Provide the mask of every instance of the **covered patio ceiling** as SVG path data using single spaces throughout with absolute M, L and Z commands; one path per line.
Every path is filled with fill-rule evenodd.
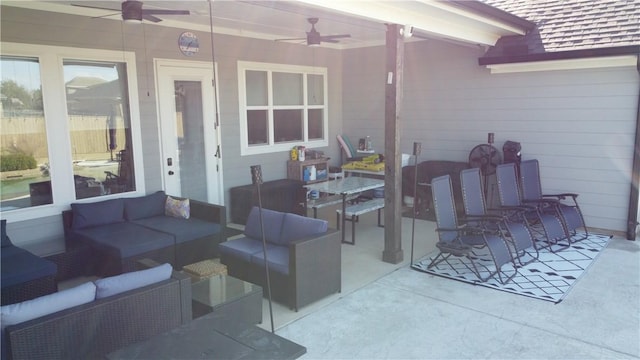
M 319 18 L 316 28 L 322 35 L 351 34 L 349 38 L 340 39 L 339 43 L 321 43 L 323 47 L 342 49 L 383 45 L 385 40 L 386 23 L 411 26 L 416 36 L 407 41 L 418 41 L 431 38 L 483 46 L 493 46 L 501 36 L 522 35 L 531 27 L 531 23 L 477 1 L 462 1 L 408 0 L 386 1 L 370 0 L 366 1 L 346 0 L 339 1 L 317 0 L 283 1 L 254 1 L 232 0 L 154 1 L 150 0 L 143 3 L 144 9 L 189 10 L 191 15 L 161 15 L 158 25 L 207 32 L 211 31 L 210 6 L 213 10 L 213 29 L 215 33 L 270 40 L 297 38 L 304 38 L 311 27 L 307 18 Z M 119 11 L 121 1 L 64 1 L 8 0 L 1 3 L 5 6 L 11 6 L 123 21 Z M 305 40 L 289 42 L 306 46 Z M 107 8 L 112 10 L 95 9 L 76 5 Z

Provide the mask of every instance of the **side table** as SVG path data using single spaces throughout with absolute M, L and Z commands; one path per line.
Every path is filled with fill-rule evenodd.
M 205 315 L 212 312 L 224 314 L 236 320 L 251 324 L 262 323 L 262 287 L 236 278 L 228 275 L 218 274 L 192 283 L 192 310 L 194 319 Z

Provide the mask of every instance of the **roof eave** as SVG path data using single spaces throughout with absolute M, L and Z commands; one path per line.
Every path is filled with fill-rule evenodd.
M 505 56 L 483 57 L 479 58 L 478 63 L 482 66 L 487 65 L 508 64 L 543 61 L 580 59 L 598 57 L 629 55 L 640 55 L 640 45 L 625 46 L 601 48 L 574 50 L 529 54 L 509 55 Z

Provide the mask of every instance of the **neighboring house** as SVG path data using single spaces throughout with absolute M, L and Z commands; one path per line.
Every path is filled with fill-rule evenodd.
M 470 1 L 420 2 L 365 1 L 361 2 L 179 2 L 176 6 L 191 9 L 189 17 L 164 18 L 159 24 L 129 25 L 116 18 L 96 18 L 110 13 L 71 6 L 67 3 L 2 1 L 0 37 L 2 61 L 25 66 L 25 72 L 13 71 L 33 89 L 42 85 L 44 110 L 30 120 L 49 144 L 43 157 L 51 167 L 52 193 L 44 203 L 30 204 L 28 196 L 11 205 L 3 194 L 2 217 L 8 219 L 13 238 L 24 243 L 55 240 L 59 250 L 62 229 L 60 212 L 80 196 L 73 174 L 80 175 L 82 160 L 105 161 L 111 156 L 106 148 L 102 153 L 83 152 L 83 160 L 75 150 L 81 139 L 69 128 L 64 85 L 76 76 L 97 77 L 109 82 L 122 97 L 105 94 L 100 96 L 116 100 L 121 147 L 133 173 L 126 188 L 115 184 L 87 201 L 112 198 L 114 193 L 137 194 L 158 190 L 230 205 L 229 188 L 250 183 L 249 166 L 261 163 L 266 181 L 285 177 L 289 148 L 300 143 L 325 152 L 337 166 L 340 150 L 335 138 L 340 133 L 355 139 L 370 135 L 376 150 L 383 151 L 385 135 L 385 22 L 414 26 L 415 36 L 404 44 L 404 82 L 400 118 L 400 150 L 410 154 L 413 142 L 422 142 L 422 159 L 467 161 L 470 149 L 486 140 L 493 131 L 497 148 L 508 140 L 522 143 L 522 159 L 540 159 L 545 192 L 577 192 L 589 226 L 616 231 L 636 232 L 628 210 L 634 206 L 637 218 L 638 193 L 632 191 L 634 151 L 637 145 L 639 78 L 637 67 L 640 45 L 640 4 L 636 1 L 509 1 L 489 0 L 485 3 Z M 292 28 L 286 21 L 303 21 L 297 34 L 306 34 L 310 13 L 321 18 L 316 28 L 324 34 L 349 32 L 352 36 L 337 43 L 314 47 L 273 39 L 297 37 L 265 32 L 266 25 Z M 214 7 L 214 39 L 210 39 L 209 4 Z M 183 176 L 167 175 L 179 162 Z M 610 28 L 608 37 L 593 38 L 604 27 Z M 98 131 L 87 125 L 83 139 Z M 145 6 L 168 6 L 162 2 L 146 1 Z M 245 20 L 225 21 L 239 12 Z M 3 145 L 10 140 L 3 122 Z M 302 141 L 288 141 L 298 133 Z M 216 88 L 199 86 L 215 82 Z M 191 119 L 206 119 L 195 124 Z

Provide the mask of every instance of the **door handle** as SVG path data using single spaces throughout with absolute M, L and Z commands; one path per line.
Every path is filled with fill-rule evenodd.
M 168 174 L 169 175 L 174 175 L 174 172 L 173 171 L 169 171 Z

